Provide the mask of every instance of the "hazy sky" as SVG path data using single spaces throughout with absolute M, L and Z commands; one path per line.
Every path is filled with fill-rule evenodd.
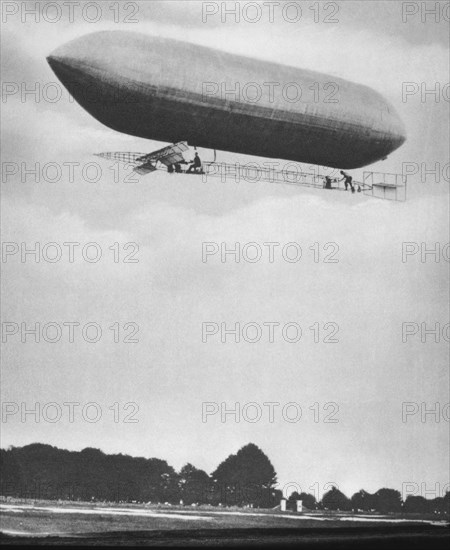
M 282 5 L 275 7 L 273 24 L 264 16 L 256 23 L 221 22 L 220 13 L 202 22 L 202 2 L 138 2 L 137 23 L 115 23 L 111 3 L 104 0 L 99 22 L 84 22 L 77 11 L 72 23 L 65 12 L 58 23 L 21 21 L 21 11 L 2 21 L 2 136 L 2 163 L 18 163 L 20 173 L 2 180 L 2 240 L 19 244 L 81 242 L 73 264 L 68 261 L 67 247 L 59 262 L 21 262 L 19 253 L 3 261 L 2 321 L 12 323 L 97 323 L 104 329 L 99 343 L 85 342 L 77 331 L 72 344 L 65 333 L 58 343 L 21 341 L 18 333 L 3 344 L 2 402 L 27 404 L 57 402 L 99 403 L 104 415 L 98 423 L 84 422 L 79 411 L 71 424 L 66 412 L 59 422 L 20 420 L 18 414 L 2 419 L 2 447 L 40 442 L 77 450 L 91 445 L 106 451 L 164 458 L 177 469 L 188 461 L 210 473 L 224 457 L 251 441 L 261 447 L 273 461 L 280 483 L 297 482 L 303 490 L 332 481 L 349 494 L 363 487 L 370 491 L 385 486 L 400 489 L 407 482 L 442 488 L 448 481 L 448 408 L 448 341 L 420 340 L 420 334 L 402 343 L 402 323 L 426 323 L 428 327 L 448 324 L 448 261 L 420 260 L 420 252 L 402 263 L 402 242 L 421 243 L 442 249 L 448 241 L 448 192 L 449 104 L 445 86 L 449 81 L 448 22 L 429 17 L 422 23 L 420 11 L 402 22 L 402 2 L 338 2 L 337 23 L 315 22 L 312 2 L 299 2 L 303 15 L 296 24 L 282 20 Z M 272 61 L 320 71 L 371 86 L 392 102 L 406 125 L 408 141 L 387 160 L 365 169 L 400 173 L 404 162 L 419 170 L 409 178 L 407 203 L 398 203 L 345 194 L 259 183 L 203 182 L 198 178 L 157 173 L 138 179 L 138 183 L 114 182 L 114 172 L 92 153 L 111 150 L 151 152 L 162 144 L 120 134 L 102 126 L 64 93 L 59 102 L 48 102 L 44 86 L 57 80 L 44 58 L 55 48 L 74 37 L 104 29 L 122 29 L 177 38 Z M 298 344 L 284 341 L 279 329 L 272 344 L 265 335 L 258 343 L 221 341 L 217 334 L 202 343 L 203 322 L 223 323 L 298 323 L 304 331 Z M 265 254 L 259 263 L 220 261 L 218 254 L 202 263 L 202 241 L 229 244 L 280 242 L 273 264 Z M 264 414 L 259 422 L 220 420 L 219 413 L 202 422 L 202 402 L 260 403 Z M 21 180 L 20 163 L 27 169 L 49 162 L 63 166 L 60 182 Z M 73 182 L 63 162 L 98 162 L 104 169 L 98 182 L 89 182 L 75 166 Z M 137 242 L 139 263 L 114 263 L 110 245 Z M 310 245 L 337 243 L 339 263 L 314 263 Z M 315 343 L 311 325 L 337 322 L 339 343 Z M 138 343 L 114 343 L 110 325 L 139 324 Z M 138 403 L 137 423 L 115 423 L 109 405 Z M 288 242 L 298 242 L 304 254 L 297 264 L 284 261 L 279 250 Z M 97 264 L 82 260 L 80 249 L 88 242 L 97 242 L 104 254 Z M 304 415 L 296 424 L 284 420 L 280 410 L 289 401 L 300 404 Z M 338 403 L 337 423 L 323 423 L 325 403 Z M 440 423 L 429 414 L 422 423 L 420 408 L 441 404 Z M 403 402 L 416 403 L 419 413 L 402 422 Z M 415 83 L 420 92 L 402 101 L 403 82 Z M 37 85 L 41 97 L 8 92 Z M 264 402 L 280 403 L 270 424 Z M 437 167 L 441 169 L 440 182 L 430 172 L 422 179 L 420 170 Z M 424 84 L 428 90 L 439 85 L 440 96 L 420 96 Z M 314 422 L 313 403 L 320 408 L 319 422 Z M 120 11 L 120 19 L 132 12 Z

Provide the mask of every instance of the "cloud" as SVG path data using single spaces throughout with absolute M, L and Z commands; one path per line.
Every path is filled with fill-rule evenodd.
M 166 203 L 148 204 L 126 214 L 120 225 L 133 229 L 122 232 L 89 228 L 78 215 L 63 213 L 54 218 L 46 208 L 5 201 L 6 240 L 99 242 L 108 255 L 107 244 L 132 240 L 139 242 L 139 264 L 126 266 L 106 260 L 94 265 L 88 263 L 22 264 L 12 257 L 4 267 L 4 314 L 8 320 L 44 321 L 98 321 L 104 329 L 106 339 L 93 349 L 85 342 L 32 345 L 13 341 L 7 349 L 4 377 L 8 400 L 39 396 L 43 403 L 53 399 L 94 400 L 105 404 L 122 396 L 141 404 L 143 413 L 128 449 L 134 454 L 170 456 L 177 466 L 187 459 L 198 459 L 198 465 L 211 470 L 224 453 L 219 441 L 225 437 L 229 445 L 255 440 L 277 458 L 275 446 L 288 439 L 290 449 L 308 461 L 311 446 L 317 450 L 317 437 L 325 437 L 335 450 L 332 469 L 323 455 L 311 472 L 312 480 L 339 475 L 344 484 L 364 483 L 369 472 L 360 467 L 360 479 L 347 482 L 346 451 L 340 445 L 353 447 L 361 436 L 379 458 L 374 486 L 401 475 L 401 468 L 393 469 L 379 445 L 387 449 L 401 428 L 401 400 L 445 401 L 445 386 L 438 381 L 445 377 L 446 346 L 401 343 L 401 322 L 409 321 L 445 322 L 448 295 L 444 285 L 447 263 L 422 264 L 417 258 L 401 263 L 401 241 L 445 242 L 446 234 L 446 207 L 436 196 L 403 204 L 365 201 L 349 207 L 345 199 L 330 204 L 318 191 L 314 196 L 302 195 L 293 200 L 267 198 L 220 216 L 198 215 L 195 211 Z M 201 401 L 233 402 L 300 402 L 306 414 L 302 426 L 279 421 L 273 429 L 266 424 L 222 424 L 213 418 L 206 426 L 201 421 Z M 302 342 L 297 347 L 278 338 L 274 344 L 221 343 L 218 336 L 202 344 L 201 328 L 204 321 L 222 323 L 233 329 L 235 323 L 298 322 L 303 328 Z M 259 263 L 222 261 L 215 254 L 202 263 L 201 242 L 227 243 L 228 248 L 251 243 L 280 242 L 273 264 L 265 254 Z M 134 320 L 140 327 L 140 343 L 133 347 L 115 346 L 107 339 L 109 324 Z M 308 407 L 321 401 L 339 403 L 341 423 L 337 427 L 307 423 Z M 313 344 L 309 327 L 316 323 L 337 322 L 340 345 Z M 315 263 L 311 244 L 337 242 L 339 264 Z M 299 242 L 304 253 L 300 262 L 293 264 L 282 260 L 281 248 L 287 242 Z M 79 431 L 71 439 L 73 446 L 98 445 L 99 434 L 92 429 Z M 297 461 L 278 456 L 279 471 L 283 480 L 297 479 Z M 365 422 L 381 405 L 371 401 L 376 394 L 383 399 L 383 416 L 370 426 L 374 438 L 365 439 Z M 100 425 L 102 449 L 121 450 L 107 425 Z M 205 441 L 216 442 L 205 457 L 196 455 L 191 440 Z M 419 425 L 413 435 L 434 444 L 436 435 Z M 181 443 L 177 451 L 170 451 L 167 433 L 178 434 Z M 410 447 L 397 450 L 406 469 L 410 463 Z M 55 441 L 45 425 L 37 432 L 44 440 Z M 17 443 L 10 426 L 4 429 L 5 441 Z M 429 467 L 441 476 L 437 457 Z M 418 395 L 416 381 L 426 375 Z M 41 382 L 43 368 L 51 385 Z M 294 429 L 302 429 L 301 445 Z M 266 435 L 274 430 L 271 445 Z

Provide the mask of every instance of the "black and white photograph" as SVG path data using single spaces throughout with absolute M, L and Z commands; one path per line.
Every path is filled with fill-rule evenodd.
M 0 541 L 4 546 L 236 547 L 448 549 L 450 506 L 450 268 L 450 5 L 449 1 L 357 0 L 135 0 L 1 0 L 1 310 Z

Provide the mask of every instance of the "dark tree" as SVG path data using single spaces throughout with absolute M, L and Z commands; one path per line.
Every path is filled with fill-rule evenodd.
M 333 510 L 346 511 L 351 510 L 351 502 L 340 490 L 333 486 L 329 491 L 325 493 L 322 499 L 322 504 L 323 508 L 329 510 Z
M 444 497 L 437 497 L 433 499 L 427 499 L 421 496 L 408 495 L 408 496 L 403 504 L 403 513 L 422 514 L 434 514 L 448 516 L 449 514 L 450 493 L 448 491 Z
M 403 505 L 403 511 L 406 513 L 425 513 L 431 511 L 432 506 L 430 505 L 432 501 L 428 501 L 424 497 L 418 496 L 408 495 Z
M 97 449 L 87 448 L 79 452 L 73 452 L 42 444 L 33 444 L 20 448 L 14 448 L 1 452 L 2 494 L 23 498 L 42 499 L 58 499 L 88 501 L 96 500 L 119 501 L 137 501 L 176 502 L 179 498 L 178 477 L 174 470 L 166 461 L 154 458 L 148 459 L 123 455 L 107 455 Z
M 354 494 L 351 498 L 352 509 L 356 512 L 361 511 L 370 511 L 376 509 L 375 497 L 371 494 L 362 489 L 358 492 Z
M 376 510 L 382 513 L 400 512 L 402 508 L 402 501 L 400 492 L 396 490 L 387 488 L 382 488 L 375 493 L 375 498 Z
M 317 509 L 317 502 L 314 496 L 314 495 L 307 493 L 303 492 L 299 494 L 299 499 L 302 500 L 303 507 L 308 509 L 309 510 L 313 510 Z
M 14 496 L 19 489 L 21 478 L 19 467 L 12 451 L 14 449 L 13 446 L 10 450 L 0 449 L 0 478 L 1 494 L 5 496 Z
M 182 500 L 187 503 L 234 504 L 243 505 L 250 504 L 267 507 L 272 506 L 279 500 L 280 492 L 274 488 L 276 477 L 274 468 L 264 453 L 253 444 L 242 448 L 236 455 L 232 455 L 217 468 L 214 479 L 188 463 L 179 474 L 164 460 L 153 458 L 133 457 L 121 454 L 109 455 L 96 448 L 86 448 L 79 452 L 64 450 L 48 445 L 36 443 L 19 448 L 11 448 L 0 451 L 1 495 L 39 500 L 56 499 L 83 501 L 178 503 Z
M 442 499 L 442 510 L 446 515 L 450 515 L 450 491 L 447 491 L 445 495 Z
M 450 491 L 447 491 L 444 497 L 437 497 L 431 501 L 430 505 L 432 512 L 441 515 L 450 516 Z
M 277 481 L 276 473 L 272 464 L 264 452 L 255 445 L 250 443 L 239 450 L 235 455 L 231 455 L 217 467 L 211 476 L 216 483 L 216 487 L 222 501 L 228 504 L 244 505 L 249 504 L 264 507 L 272 506 L 275 493 L 274 489 Z
M 211 485 L 211 480 L 208 474 L 204 471 L 196 468 L 192 465 L 188 463 L 181 470 L 179 474 L 180 492 L 180 496 L 184 503 L 189 504 L 195 503 L 200 504 L 208 502 L 208 491 Z

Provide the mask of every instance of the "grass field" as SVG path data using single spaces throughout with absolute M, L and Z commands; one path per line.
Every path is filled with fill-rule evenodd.
M 32 502 L 24 503 L 4 502 L 0 505 L 2 540 L 11 544 L 26 543 L 39 544 L 78 544 L 101 545 L 105 544 L 164 545 L 214 544 L 219 545 L 278 543 L 290 544 L 311 543 L 318 544 L 337 539 L 346 541 L 347 547 L 353 541 L 367 537 L 380 543 L 394 537 L 405 543 L 409 536 L 408 547 L 412 547 L 411 540 L 424 544 L 443 543 L 448 535 L 448 522 L 434 518 L 418 517 L 384 516 L 373 514 L 359 514 L 315 512 L 300 514 L 266 510 L 230 508 L 223 509 L 210 507 L 195 508 L 178 506 L 136 505 L 108 505 L 81 503 Z

